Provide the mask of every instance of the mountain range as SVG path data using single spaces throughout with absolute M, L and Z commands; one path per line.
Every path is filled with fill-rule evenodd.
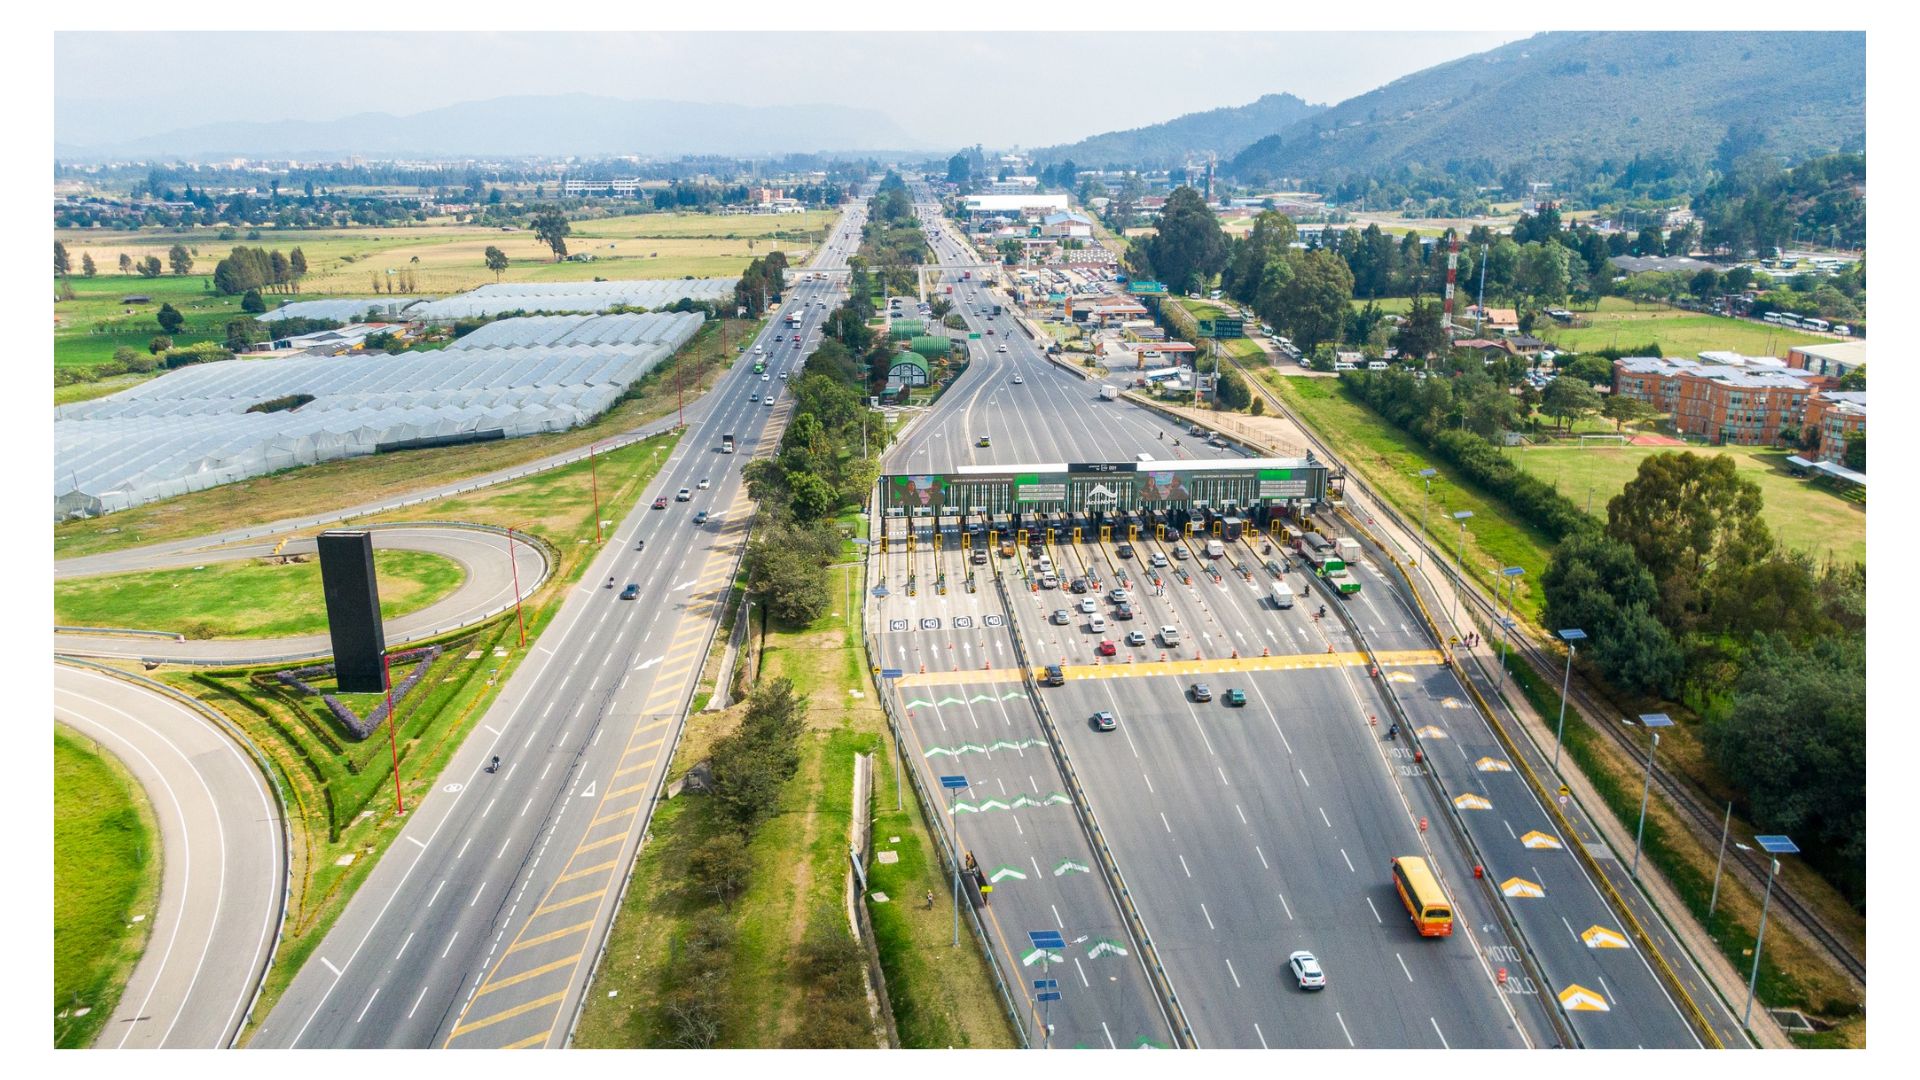
M 1267 133 L 1284 130 L 1303 120 L 1327 111 L 1328 106 L 1311 104 L 1290 93 L 1268 94 L 1247 105 L 1186 114 L 1158 124 L 1093 136 L 1072 144 L 1046 148 L 1034 152 L 1035 159 L 1043 164 L 1070 160 L 1081 168 L 1102 168 L 1110 164 L 1146 167 L 1178 167 L 1191 155 L 1211 152 L 1225 161 Z
M 658 157 L 707 154 L 749 156 L 792 152 L 901 150 L 922 145 L 881 112 L 835 105 L 786 105 L 762 106 L 623 99 L 574 93 L 558 95 L 516 96 L 461 103 L 404 116 L 373 112 L 326 121 L 218 122 L 133 138 L 78 145 L 56 141 L 55 156 L 63 160 L 165 157 L 204 158 L 227 156 L 309 158 L 337 158 L 349 155 L 401 158 L 556 156 L 603 157 L 636 154 Z
M 1254 140 L 1231 161 L 1229 173 L 1251 182 L 1294 176 L 1326 180 L 1401 167 L 1440 169 L 1452 162 L 1485 160 L 1500 170 L 1518 166 L 1556 174 L 1642 153 L 1705 161 L 1733 128 L 1757 129 L 1767 152 L 1790 159 L 1865 147 L 1865 34 L 1856 32 L 1552 32 L 1416 72 Z

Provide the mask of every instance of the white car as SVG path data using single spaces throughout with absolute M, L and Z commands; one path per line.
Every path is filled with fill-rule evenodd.
M 997 353 L 1004 354 L 1008 351 L 1004 344 L 999 344 L 996 349 Z
M 1300 989 L 1305 990 L 1320 990 L 1325 988 L 1326 982 L 1325 974 L 1312 953 L 1307 951 L 1296 951 L 1289 955 L 1288 966 Z
M 697 485 L 698 490 L 706 490 L 710 489 L 710 478 L 702 478 Z
M 1013 385 L 1023 385 L 1024 381 L 1023 377 L 1019 374 L 1016 373 L 1012 380 Z

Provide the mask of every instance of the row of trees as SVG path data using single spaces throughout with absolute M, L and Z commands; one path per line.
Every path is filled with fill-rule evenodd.
M 251 291 L 297 293 L 301 279 L 308 273 L 308 263 L 303 251 L 296 247 L 288 254 L 275 250 L 235 246 L 227 256 L 216 263 L 212 281 L 215 291 L 222 295 L 241 295 Z
M 758 318 L 765 314 L 783 293 L 785 285 L 784 275 L 788 265 L 785 253 L 775 249 L 767 255 L 753 259 L 743 271 L 735 287 L 735 306 L 746 310 L 749 317 Z

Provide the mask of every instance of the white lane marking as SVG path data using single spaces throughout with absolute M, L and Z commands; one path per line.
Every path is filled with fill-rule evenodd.
M 1186 875 L 1190 880 L 1193 876 L 1190 869 L 1185 862 L 1183 855 L 1176 855 Z
M 1382 923 L 1382 919 L 1370 897 L 1366 897 L 1366 901 L 1376 920 L 1377 924 Z
M 407 1018 L 411 1019 L 421 1003 L 428 988 L 429 987 L 423 985 L 418 996 L 407 1014 Z
M 1238 978 L 1230 959 L 1223 958 L 1236 989 L 1242 988 L 1242 984 Z
M 530 795 L 517 816 L 524 816 L 527 811 L 531 806 L 532 798 Z
M 1451 1049 L 1449 1045 L 1437 1023 L 1437 1019 L 1430 1017 L 1430 1022 L 1440 1040 L 1443 1049 Z
M 427 848 L 427 844 L 411 834 L 408 834 L 407 839 L 413 842 L 423 850 Z
M 360 1023 L 364 1018 L 382 988 L 376 987 L 370 995 L 356 1019 L 356 1024 Z
M 329 969 L 337 978 L 342 974 L 341 970 L 333 965 L 333 963 L 324 957 L 320 957 L 321 963 Z
M 1166 832 L 1170 834 L 1171 830 L 1170 824 L 1164 812 L 1159 812 L 1163 822 L 1163 826 Z
M 1256 853 L 1260 858 L 1263 868 L 1270 869 L 1270 866 L 1263 853 L 1260 846 L 1256 845 Z
M 484 891 L 487 883 L 483 882 L 477 888 L 469 903 L 469 907 L 473 907 Z
M 1396 958 L 1403 970 L 1403 972 L 1410 983 L 1414 981 L 1410 971 L 1405 963 L 1403 958 L 1400 953 L 1395 953 Z
M 456 930 L 453 935 L 449 938 L 446 948 L 443 949 L 442 958 L 446 957 L 458 935 L 460 931 Z
M 1216 929 L 1215 925 L 1212 920 L 1205 904 L 1203 902 L 1200 906 L 1204 917 L 1210 930 Z
M 1283 906 L 1285 912 L 1290 922 L 1294 917 L 1290 907 L 1283 893 L 1276 893 Z
M 437 899 L 446 883 L 446 879 L 442 879 L 435 888 L 429 900 L 427 907 L 430 908 Z
M 1340 848 L 1343 859 L 1346 863 L 1350 872 L 1355 872 L 1355 869 L 1344 848 Z
M 1331 828 L 1331 822 L 1323 807 L 1318 808 L 1326 827 Z
M 1117 1044 L 1114 1039 L 1110 1029 L 1105 1021 L 1102 1021 L 1102 1028 L 1108 1039 L 1110 1049 L 1117 1049 Z
M 1350 1048 L 1356 1045 L 1340 1013 L 1336 1012 L 1336 1018 L 1349 1044 Z
M 410 932 L 400 948 L 396 953 L 394 959 L 398 961 L 412 941 L 415 935 L 415 932 Z
M 638 665 L 635 670 L 645 670 L 661 663 L 664 658 L 663 656 L 657 656 Z
M 1235 809 L 1243 824 L 1244 825 L 1249 824 L 1239 804 L 1235 804 Z
M 1253 1026 L 1259 1040 L 1263 1049 L 1270 1049 L 1257 1022 Z
M 486 817 L 497 801 L 497 796 L 492 799 L 489 802 L 483 810 L 480 816 L 482 818 Z
M 1303 770 L 1297 768 L 1297 771 L 1304 785 L 1308 787 L 1311 786 L 1305 775 Z

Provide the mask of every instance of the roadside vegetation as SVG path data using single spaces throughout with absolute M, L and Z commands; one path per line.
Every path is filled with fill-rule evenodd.
M 326 623 L 317 559 L 297 555 L 285 561 L 269 558 L 209 563 L 201 567 L 59 579 L 54 583 L 55 620 L 58 625 L 125 628 L 175 632 L 192 639 L 225 638 L 266 638 L 325 633 Z M 443 556 L 411 550 L 376 550 L 374 560 L 379 579 L 382 619 L 389 620 L 415 612 L 450 595 L 464 580 L 459 564 Z
M 124 986 L 143 950 L 158 897 L 161 866 L 157 827 L 149 803 L 131 774 L 103 748 L 68 727 L 54 725 L 53 790 L 53 916 L 54 1046 L 65 1049 L 89 1047 L 113 1014 Z

